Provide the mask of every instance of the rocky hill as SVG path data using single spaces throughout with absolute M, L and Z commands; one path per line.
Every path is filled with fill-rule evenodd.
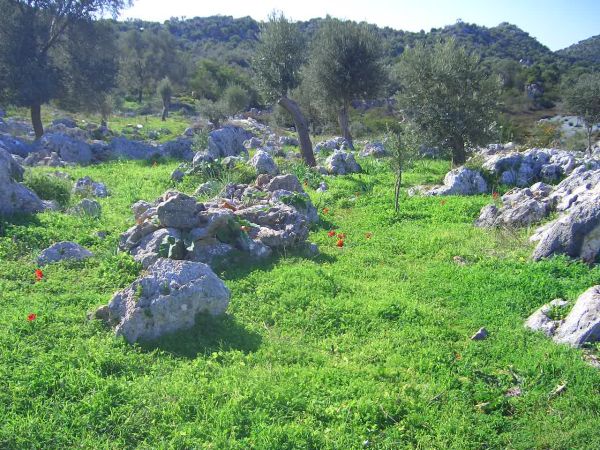
M 581 41 L 564 49 L 557 51 L 557 54 L 575 61 L 585 62 L 600 66 L 600 34 Z

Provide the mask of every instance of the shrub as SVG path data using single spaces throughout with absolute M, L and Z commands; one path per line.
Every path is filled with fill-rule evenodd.
M 560 125 L 555 123 L 547 122 L 537 122 L 530 131 L 530 135 L 527 144 L 529 147 L 548 148 L 559 144 L 561 134 Z
M 42 200 L 55 200 L 63 207 L 69 204 L 71 196 L 71 183 L 67 180 L 51 175 L 28 171 L 25 176 L 24 184 L 37 194 Z

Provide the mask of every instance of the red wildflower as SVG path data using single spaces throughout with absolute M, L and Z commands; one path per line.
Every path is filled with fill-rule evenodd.
M 338 236 L 338 239 L 342 240 L 346 238 L 346 237 L 345 233 L 338 233 L 337 238 Z
M 328 236 L 330 237 L 334 237 L 336 234 L 337 233 L 333 230 L 332 230 L 328 232 Z
M 497 200 L 499 197 L 500 196 L 498 192 L 493 192 L 492 196 L 494 200 Z
M 329 208 L 325 208 L 327 207 L 323 208 L 322 212 L 324 213 L 322 214 L 328 214 L 329 212 Z
M 344 241 L 343 239 L 339 239 L 336 244 L 338 246 L 336 247 L 342 248 L 344 245 Z
M 444 206 L 445 205 L 447 201 L 445 200 L 441 200 L 440 203 L 441 206 Z
M 38 269 L 35 270 L 35 275 L 36 281 L 40 281 L 42 280 L 44 276 L 42 270 Z
M 30 322 L 35 320 L 37 317 L 37 315 L 33 313 L 32 313 L 27 316 L 27 320 Z
M 373 235 L 373 233 L 372 232 L 369 232 L 365 233 L 365 238 L 367 239 L 371 239 Z

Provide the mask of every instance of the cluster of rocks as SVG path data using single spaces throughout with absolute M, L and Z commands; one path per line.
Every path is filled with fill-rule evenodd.
M 475 225 L 484 227 L 503 226 L 528 226 L 538 222 L 554 212 L 559 213 L 559 217 L 537 229 L 531 238 L 531 242 L 538 242 L 532 257 L 537 260 L 556 254 L 563 254 L 575 258 L 579 258 L 590 263 L 596 261 L 600 253 L 600 169 L 589 170 L 584 166 L 578 166 L 569 176 L 556 186 L 550 186 L 543 183 L 537 183 L 528 188 L 511 190 L 501 198 L 501 206 L 489 205 L 484 207 Z
M 147 271 L 127 288 L 114 296 L 108 305 L 95 311 L 95 317 L 104 320 L 113 326 L 117 335 L 122 335 L 130 342 L 160 338 L 164 334 L 193 327 L 197 313 L 217 315 L 225 312 L 231 294 L 210 267 L 238 252 L 258 259 L 271 255 L 273 250 L 299 248 L 314 254 L 318 252 L 316 245 L 306 243 L 310 223 L 318 220 L 317 212 L 296 177 L 292 175 L 271 176 L 262 173 L 253 185 L 228 185 L 222 195 L 208 202 L 200 203 L 193 197 L 174 191 L 167 192 L 153 203 L 140 201 L 131 206 L 137 223 L 120 237 L 119 249 L 129 252 Z
M 580 347 L 584 345 L 600 341 L 600 286 L 596 285 L 590 288 L 579 297 L 569 312 L 570 303 L 559 298 L 535 311 L 526 321 L 524 326 L 535 331 L 541 331 L 558 343 L 565 344 L 575 347 Z
M 488 191 L 488 184 L 481 174 L 477 171 L 465 167 L 461 167 L 448 172 L 444 178 L 443 186 L 436 187 L 429 190 L 424 191 L 418 188 L 410 191 L 413 193 L 422 191 L 426 196 L 449 195 L 475 195 L 484 193 Z
M 348 148 L 348 144 L 346 140 L 342 137 L 338 136 L 318 143 L 314 146 L 315 153 L 329 152 L 337 150 L 345 150 Z
M 292 175 L 282 175 L 271 178 L 263 173 L 253 185 L 228 185 L 220 197 L 205 203 L 198 202 L 195 198 L 178 192 L 169 191 L 152 204 L 141 201 L 132 206 L 137 224 L 121 236 L 120 248 L 131 253 L 144 267 L 148 267 L 162 256 L 212 264 L 238 251 L 256 258 L 266 257 L 276 249 L 306 247 L 310 223 L 318 220 L 317 212 L 296 177 Z
M 375 141 L 377 142 L 372 142 L 365 144 L 364 148 L 359 152 L 359 156 L 364 158 L 366 157 L 381 158 L 389 155 L 383 143 Z

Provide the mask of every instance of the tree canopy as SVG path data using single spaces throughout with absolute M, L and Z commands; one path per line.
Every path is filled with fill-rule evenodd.
M 493 126 L 497 118 L 500 89 L 500 79 L 496 76 L 492 76 L 483 70 L 478 56 L 471 54 L 452 39 L 445 42 L 440 42 L 431 48 L 418 44 L 404 53 L 399 64 L 398 73 L 401 88 L 398 99 L 403 112 L 416 126 L 419 131 L 428 139 L 430 144 L 451 151 L 454 164 L 463 164 L 466 159 L 465 147 L 487 144 L 494 136 Z

